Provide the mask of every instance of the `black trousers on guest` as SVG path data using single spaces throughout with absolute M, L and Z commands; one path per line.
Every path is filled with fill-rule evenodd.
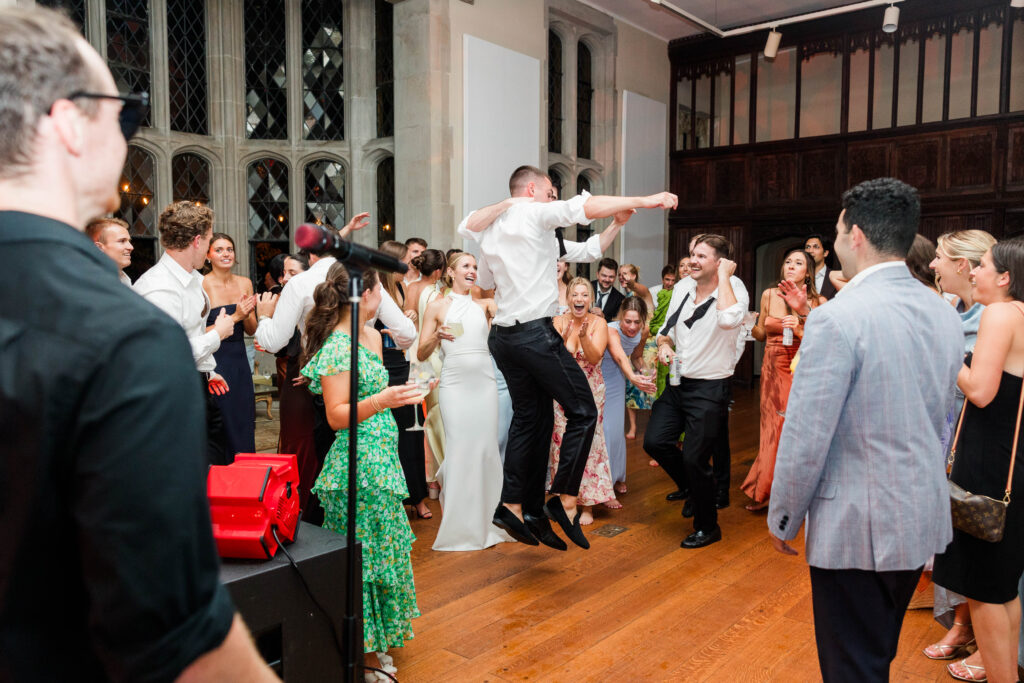
M 653 406 L 650 420 L 645 433 L 644 450 L 657 461 L 680 489 L 689 487 L 694 509 L 694 530 L 712 532 L 717 526 L 717 510 L 715 504 L 717 485 L 710 461 L 722 436 L 722 424 L 727 421 L 731 379 L 706 380 L 683 377 L 678 386 L 668 385 Z M 682 451 L 676 448 L 679 436 L 685 432 Z
M 906 610 L 921 573 L 921 568 L 913 570 L 876 572 L 852 569 L 824 569 L 810 566 L 815 635 L 822 677 L 826 683 L 845 682 L 884 682 L 889 680 L 890 665 L 896 654 L 899 636 Z
M 543 516 L 544 489 L 554 418 L 553 401 L 557 401 L 563 408 L 567 421 L 559 456 L 559 463 L 550 487 L 552 493 L 577 495 L 589 453 L 597 420 L 597 411 L 592 392 L 583 371 L 566 349 L 549 317 L 510 326 L 492 325 L 488 341 L 489 349 L 506 381 L 513 404 L 513 416 L 509 432 L 504 465 L 504 481 L 501 499 L 504 503 L 522 504 L 526 514 Z
M 731 479 L 731 452 L 729 438 L 729 407 L 732 403 L 732 383 L 730 378 L 727 387 L 728 391 L 725 417 L 721 422 L 719 432 L 715 442 L 715 447 L 712 457 L 713 476 L 715 480 L 718 493 L 728 493 Z
M 410 495 L 403 503 L 410 505 L 417 505 L 429 495 L 426 480 L 424 432 L 408 432 L 408 428 L 413 426 L 418 415 L 422 424 L 423 417 L 420 405 L 391 408 L 398 430 L 398 453 L 400 462 Z M 393 348 L 383 348 L 383 362 L 389 374 L 389 386 L 405 385 L 409 377 L 410 365 L 401 350 Z
M 230 465 L 234 460 L 234 453 L 229 453 L 227 442 L 227 435 L 224 427 L 223 418 L 219 405 L 214 395 L 209 392 L 208 378 L 205 372 L 199 372 L 206 407 L 207 455 L 209 465 Z

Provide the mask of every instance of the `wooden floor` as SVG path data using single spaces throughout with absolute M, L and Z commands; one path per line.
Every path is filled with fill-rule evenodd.
M 415 637 L 393 653 L 400 681 L 412 683 L 435 681 L 481 682 L 486 681 L 819 681 L 809 585 L 801 535 L 795 545 L 802 554 L 795 558 L 776 553 L 769 545 L 764 514 L 744 511 L 745 497 L 737 490 L 757 451 L 758 412 L 756 391 L 738 391 L 732 419 L 732 506 L 719 513 L 725 540 L 699 550 L 680 549 L 679 541 L 692 530 L 690 521 L 680 518 L 680 503 L 667 503 L 663 497 L 674 488 L 660 468 L 650 468 L 638 440 L 628 442 L 629 492 L 621 497 L 625 509 L 599 512 L 587 533 L 593 547 L 586 551 L 571 545 L 568 553 L 510 543 L 470 554 L 431 551 L 440 511 L 437 501 L 430 501 L 435 519 L 412 521 L 417 538 L 412 558 L 421 617 L 413 621 Z M 919 650 L 943 635 L 928 610 L 908 611 L 891 677 L 896 681 L 951 681 L 942 663 L 926 659 Z M 623 527 L 617 535 L 600 535 Z

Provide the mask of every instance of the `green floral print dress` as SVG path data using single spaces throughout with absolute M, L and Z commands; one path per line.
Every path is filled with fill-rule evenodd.
M 397 452 L 398 430 L 390 410 L 386 409 L 359 423 L 357 437 L 357 509 L 356 536 L 363 549 L 363 585 L 364 652 L 384 652 L 390 648 L 403 646 L 404 640 L 413 637 L 410 619 L 421 616 L 417 606 L 410 554 L 414 537 L 401 501 L 409 496 Z M 346 509 L 348 458 L 348 429 L 340 429 L 313 488 L 325 511 L 324 527 L 342 534 L 346 532 Z M 301 372 L 310 379 L 310 392 L 322 394 L 321 378 L 350 370 L 351 336 L 335 330 Z M 388 373 L 379 357 L 361 345 L 358 349 L 359 395 L 360 400 L 387 388 Z

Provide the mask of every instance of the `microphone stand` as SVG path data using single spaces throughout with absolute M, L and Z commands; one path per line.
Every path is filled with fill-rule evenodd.
M 362 680 L 363 664 L 361 657 L 362 651 L 362 638 L 359 630 L 360 616 L 355 610 L 357 581 L 356 577 L 361 564 L 356 561 L 356 508 L 357 486 L 357 447 L 359 374 L 358 370 L 359 310 L 363 282 L 362 270 L 349 267 L 349 301 L 351 314 L 350 327 L 351 344 L 350 355 L 350 377 L 348 461 L 347 523 L 346 530 L 346 580 L 345 613 L 343 619 L 343 640 L 345 657 L 345 683 L 357 683 Z

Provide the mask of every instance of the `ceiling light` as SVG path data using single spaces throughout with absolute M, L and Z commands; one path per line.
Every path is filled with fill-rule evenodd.
M 764 57 L 770 59 L 775 59 L 781 40 L 781 33 L 773 28 L 768 35 L 764 50 Z
M 1024 0 L 1011 0 L 1010 2 L 1010 6 L 1016 8 L 1024 8 Z
M 892 33 L 896 31 L 898 26 L 900 11 L 898 7 L 891 5 L 884 11 L 882 30 L 887 33 Z M 1015 1 L 1022 1 L 1020 0 L 1012 0 Z

